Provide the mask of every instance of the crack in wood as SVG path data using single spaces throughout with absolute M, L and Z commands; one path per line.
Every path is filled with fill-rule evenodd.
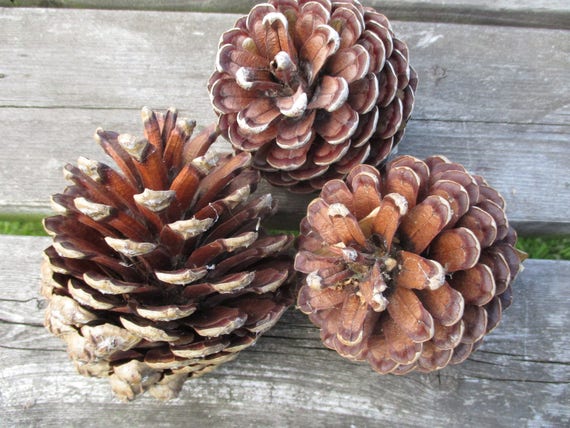
M 38 308 L 41 308 L 44 303 L 45 303 L 45 299 L 35 297 L 27 299 L 19 299 L 1 298 L 0 296 L 0 302 L 19 303 L 28 303 L 34 301 L 35 301 Z
M 483 124 L 490 125 L 519 126 L 534 126 L 557 127 L 570 127 L 570 123 L 547 122 L 529 121 L 505 121 L 483 120 L 478 120 L 458 118 L 447 118 L 425 117 L 414 116 L 410 119 L 409 123 L 417 122 L 456 123 Z M 141 110 L 137 108 L 119 106 L 111 107 L 76 105 L 19 105 L 5 104 L 0 106 L 0 109 L 18 109 L 59 110 L 75 110 L 98 111 L 137 111 Z
M 419 117 L 415 116 L 408 122 L 411 123 L 415 121 L 420 122 L 452 123 L 459 123 L 480 124 L 493 125 L 516 126 L 525 126 L 566 127 L 570 127 L 570 123 L 554 123 L 531 121 L 503 121 L 483 120 L 463 119 L 445 118 L 441 118 Z
M 570 362 L 563 361 L 543 360 L 536 359 L 518 358 L 514 357 L 513 360 L 518 361 L 534 363 L 538 364 L 553 365 L 570 366 Z
M 0 324 L 17 325 L 27 326 L 37 328 L 35 327 L 45 328 L 43 324 L 41 323 L 34 323 L 18 321 L 8 320 L 4 319 L 0 319 Z
M 0 110 L 1 108 L 20 109 L 31 109 L 54 110 L 60 109 L 65 110 L 89 110 L 112 111 L 118 110 L 123 111 L 135 111 L 139 112 L 141 108 L 124 107 L 120 106 L 112 107 L 92 106 L 70 105 L 55 105 L 51 106 L 41 105 L 16 105 L 6 104 L 4 105 L 0 105 Z
M 496 351 L 480 349 L 481 350 L 477 350 L 477 355 L 489 354 L 491 355 L 512 357 L 512 359 L 518 361 L 534 363 L 550 365 L 550 364 L 563 365 L 570 365 L 570 361 L 545 360 L 530 358 L 524 355 L 515 353 L 511 353 L 502 351 Z M 484 363 L 484 361 L 479 361 L 472 359 L 475 361 Z
M 34 300 L 40 300 L 37 298 L 31 298 L 23 300 L 21 299 L 17 299 L 1 298 L 0 296 L 0 302 L 8 302 L 23 303 L 27 303 Z
M 570 380 L 557 381 L 539 380 L 527 379 L 507 378 L 503 378 L 493 377 L 478 375 L 471 374 L 464 377 L 464 380 L 474 379 L 495 382 L 502 382 L 525 383 L 541 384 L 552 385 L 570 385 Z
M 45 352 L 51 352 L 64 353 L 67 351 L 64 349 L 59 349 L 53 348 L 55 349 L 47 348 L 36 348 L 18 347 L 2 345 L 0 345 L 0 348 L 5 349 L 24 351 Z

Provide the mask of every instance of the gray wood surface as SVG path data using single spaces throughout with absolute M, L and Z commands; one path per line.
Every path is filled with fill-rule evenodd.
M 430 375 L 414 374 L 403 377 L 375 375 L 366 365 L 351 363 L 322 347 L 316 329 L 298 311 L 290 310 L 271 332 L 260 339 L 255 347 L 240 354 L 237 360 L 202 378 L 186 383 L 178 399 L 163 404 L 147 396 L 126 406 L 114 399 L 105 380 L 89 379 L 76 374 L 66 356 L 63 343 L 48 334 L 41 324 L 44 303 L 38 296 L 40 252 L 49 242 L 48 238 L 4 237 L 0 241 L 0 269 L 2 280 L 0 294 L 0 426 L 232 426 L 247 427 L 270 426 L 439 426 L 521 427 L 567 426 L 570 422 L 570 346 L 567 329 L 570 319 L 570 297 L 566 291 L 570 268 L 569 262 L 527 260 L 525 269 L 515 284 L 515 301 L 496 330 L 488 336 L 483 346 L 464 363 Z
M 437 22 L 451 22 L 525 26 L 526 27 L 570 28 L 570 8 L 566 0 L 408 0 L 362 0 L 363 4 L 376 7 L 392 19 Z M 158 10 L 247 13 L 251 6 L 262 1 L 250 0 L 91 0 L 0 0 L 0 6 L 88 8 L 145 10 Z
M 253 348 L 206 377 L 187 383 L 178 399 L 162 404 L 147 396 L 126 406 L 113 398 L 106 380 L 87 379 L 75 374 L 61 343 L 41 326 L 45 303 L 38 295 L 41 252 L 49 243 L 48 238 L 0 236 L 0 426 L 166 426 L 409 426 L 554 427 L 570 425 L 570 343 L 568 339 L 570 262 L 529 260 L 515 285 L 515 302 L 479 351 L 463 364 L 429 375 L 377 376 L 365 365 L 349 363 L 321 346 L 317 331 L 303 315 L 293 309 Z M 92 138 L 95 127 L 140 134 L 139 110 L 144 104 L 156 108 L 175 107 L 204 126 L 214 120 L 204 84 L 213 68 L 218 37 L 238 17 L 234 15 L 148 11 L 159 10 L 245 11 L 253 1 L 103 0 L 15 0 L 15 5 L 93 8 L 145 9 L 141 11 L 11 8 L 12 1 L 0 0 L 0 132 L 3 148 L 0 152 L 0 213 L 48 213 L 48 196 L 66 186 L 60 171 L 65 162 L 74 162 L 79 155 L 106 160 Z M 522 233 L 570 233 L 570 123 L 570 11 L 566 0 L 370 0 L 390 16 L 412 22 L 392 22 L 397 33 L 408 42 L 420 80 L 415 113 L 399 152 L 423 157 L 440 152 L 485 177 L 507 197 L 509 217 Z M 309 198 L 272 190 L 281 203 L 281 214 L 273 220 L 273 227 L 296 228 Z
M 64 184 L 59 171 L 65 162 L 74 161 L 80 155 L 104 160 L 102 153 L 91 140 L 96 127 L 140 134 L 138 109 L 144 105 L 160 108 L 175 106 L 204 126 L 214 120 L 204 83 L 212 71 L 218 36 L 234 22 L 236 15 L 160 12 L 0 8 L 0 101 L 0 129 L 5 150 L 0 151 L 0 213 L 28 212 L 47 213 L 49 195 L 63 189 Z M 439 152 L 483 175 L 505 195 L 509 208 L 509 217 L 523 233 L 570 233 L 570 223 L 566 208 L 570 205 L 570 185 L 566 176 L 570 165 L 570 72 L 570 31 L 558 30 L 405 22 L 393 22 L 394 28 L 409 44 L 413 63 L 421 77 L 415 112 L 399 152 L 423 157 Z M 293 227 L 302 215 L 308 199 L 276 191 L 283 208 L 272 224 L 279 227 Z

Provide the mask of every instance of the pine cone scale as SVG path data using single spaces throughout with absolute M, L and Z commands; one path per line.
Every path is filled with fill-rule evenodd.
M 419 343 L 427 341 L 433 337 L 434 331 L 433 319 L 429 312 L 424 309 L 420 301 L 414 292 L 402 287 L 398 287 L 388 298 L 387 310 L 391 317 L 401 330 L 414 342 Z
M 349 85 L 347 81 L 344 77 L 325 75 L 322 79 L 321 84 L 317 87 L 313 96 L 310 102 L 307 106 L 308 109 L 323 109 L 329 112 L 333 112 L 342 106 L 347 100 L 349 96 Z
M 426 289 L 435 290 L 441 287 L 445 282 L 445 270 L 437 261 L 430 260 L 413 253 L 405 251 L 401 251 L 396 254 L 399 268 L 399 274 L 395 280 L 397 286 L 405 288 L 411 288 L 421 290 Z M 386 243 L 386 247 L 391 247 L 391 241 L 390 244 Z

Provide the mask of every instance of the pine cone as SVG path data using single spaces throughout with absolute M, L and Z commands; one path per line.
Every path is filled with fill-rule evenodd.
M 239 19 L 233 28 L 222 35 L 217 58 L 217 70 L 211 77 L 208 85 L 213 106 L 219 117 L 219 124 L 223 134 L 237 150 L 255 153 L 253 166 L 263 171 L 263 176 L 274 185 L 289 187 L 292 191 L 309 192 L 320 188 L 328 179 L 344 177 L 353 166 L 362 163 L 380 165 L 403 136 L 404 128 L 413 108 L 417 76 L 408 63 L 408 50 L 405 43 L 396 38 L 386 17 L 369 7 L 364 7 L 356 0 L 332 1 L 272 0 L 255 6 L 248 15 Z
M 163 115 L 144 108 L 142 114 L 146 139 L 137 139 L 129 135 L 98 130 L 95 137 L 123 174 L 101 163 L 80 157 L 77 167 L 67 164 L 64 175 L 72 184 L 51 199 L 58 215 L 44 219 L 44 227 L 54 238 L 53 245 L 46 249 L 42 275 L 42 293 L 49 301 L 45 322 L 47 329 L 67 342 L 69 354 L 81 374 L 100 377 L 110 376 L 112 389 L 118 397 L 129 400 L 146 390 L 161 400 L 175 397 L 186 379 L 207 373 L 221 363 L 234 359 L 238 352 L 254 344 L 258 336 L 273 326 L 294 299 L 291 288 L 293 270 L 291 258 L 284 254 L 293 237 L 285 235 L 267 236 L 259 223 L 277 208 L 270 195 L 251 196 L 260 178 L 259 173 L 247 167 L 251 162 L 251 155 L 243 152 L 235 156 L 217 153 L 210 146 L 219 134 L 210 127 L 191 140 L 194 123 L 178 117 L 173 108 Z
M 512 282 L 521 268 L 523 254 L 514 249 L 517 236 L 505 217 L 505 201 L 482 177 L 470 174 L 460 165 L 441 157 L 431 157 L 424 161 L 409 156 L 400 156 L 390 162 L 382 173 L 367 164 L 354 167 L 345 181 L 331 180 L 324 185 L 320 197 L 312 201 L 302 222 L 295 268 L 306 275 L 298 297 L 298 305 L 321 330 L 322 342 L 346 358 L 368 362 L 376 372 L 403 374 L 415 369 L 426 373 L 465 360 L 480 344 L 484 336 L 497 326 L 503 312 L 512 302 Z

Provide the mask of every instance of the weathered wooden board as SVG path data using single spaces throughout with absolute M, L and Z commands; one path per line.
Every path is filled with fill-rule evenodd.
M 0 241 L 0 271 L 3 277 L 0 292 L 0 426 L 246 426 L 431 426 L 462 427 L 467 424 L 485 427 L 540 426 L 567 426 L 570 422 L 570 344 L 568 332 L 570 296 L 565 291 L 570 270 L 570 262 L 528 260 L 524 271 L 516 282 L 515 302 L 505 315 L 502 324 L 488 337 L 484 346 L 465 363 L 430 375 L 414 374 L 403 377 L 375 375 L 366 365 L 349 363 L 321 346 L 317 331 L 300 312 L 290 310 L 278 325 L 235 361 L 227 364 L 208 376 L 187 383 L 178 399 L 163 404 L 147 396 L 130 404 L 123 404 L 114 399 L 105 380 L 88 379 L 75 374 L 64 352 L 63 343 L 49 335 L 42 326 L 43 303 L 38 294 L 40 252 L 49 242 L 48 238 L 4 237 Z
M 5 150 L 0 151 L 0 212 L 47 212 L 49 195 L 64 188 L 59 171 L 64 162 L 73 161 L 80 155 L 103 159 L 91 137 L 96 127 L 136 133 L 140 132 L 138 108 L 146 104 L 159 109 L 174 105 L 203 125 L 215 120 L 204 84 L 212 70 L 218 35 L 236 19 L 234 15 L 83 10 L 0 9 L 0 71 L 0 126 Z M 393 23 L 409 43 L 421 80 L 414 117 L 399 151 L 423 157 L 440 152 L 483 175 L 503 192 L 508 201 L 510 217 L 525 232 L 569 233 L 570 227 L 566 210 L 570 203 L 569 184 L 566 171 L 570 168 L 568 117 L 570 113 L 570 58 L 566 53 L 570 45 L 569 31 L 416 23 Z M 276 226 L 293 227 L 303 214 L 308 199 L 276 191 L 284 214 L 274 222 Z
M 500 190 L 507 200 L 509 217 L 521 233 L 570 233 L 570 219 L 566 211 L 570 203 L 569 181 L 567 175 L 570 164 L 567 127 L 559 125 L 524 125 L 460 123 L 454 122 L 415 120 L 410 123 L 406 138 L 399 148 L 399 153 L 412 154 L 421 158 L 438 153 L 464 164 L 469 170 L 485 176 L 489 182 Z M 20 213 L 49 213 L 49 195 L 62 191 L 67 184 L 63 179 L 62 166 L 67 162 L 75 162 L 79 155 L 107 162 L 111 161 L 91 138 L 98 124 L 106 129 L 142 135 L 138 110 L 75 110 L 72 114 L 66 109 L 0 109 L 0 126 L 4 126 L 4 150 L 0 151 L 0 207 L 3 212 Z M 297 195 L 265 185 L 259 191 L 270 192 L 279 200 L 280 212 L 270 223 L 272 227 L 297 229 L 299 221 L 313 195 Z M 68 121 L 67 129 L 62 129 L 62 120 Z M 22 135 L 34 136 L 22 142 Z M 190 115 L 186 110 L 180 113 Z
M 450 22 L 509 25 L 513 25 L 529 27 L 570 28 L 570 8 L 565 0 L 438 0 L 362 0 L 363 4 L 375 7 L 392 19 L 437 22 Z M 117 0 L 0 0 L 0 6 L 88 8 L 150 10 L 221 12 L 246 13 L 255 4 L 262 1 L 247 0 Z
M 365 365 L 351 364 L 321 346 L 316 329 L 300 313 L 290 310 L 279 324 L 252 349 L 209 376 L 187 383 L 179 399 L 162 405 L 148 396 L 128 405 L 114 399 L 106 382 L 76 376 L 59 340 L 50 336 L 41 325 L 45 302 L 37 295 L 40 254 L 49 239 L 1 236 L 0 249 L 0 426 L 289 426 L 312 425 L 369 426 L 388 425 L 409 426 L 569 426 L 570 343 L 567 330 L 570 298 L 566 292 L 570 262 L 530 261 L 516 284 L 516 298 L 502 324 L 465 364 L 430 375 L 376 377 Z M 46 212 L 48 195 L 64 188 L 60 167 L 80 155 L 104 159 L 91 137 L 96 126 L 139 134 L 139 109 L 144 104 L 163 109 L 173 104 L 203 125 L 213 120 L 204 84 L 212 69 L 218 35 L 237 18 L 231 15 L 118 11 L 21 9 L 0 9 L 0 133 L 3 145 L 0 155 L 0 212 Z M 570 232 L 567 210 L 570 205 L 570 125 L 570 37 L 567 31 L 423 23 L 393 22 L 396 31 L 409 43 L 421 82 L 415 114 L 399 152 L 423 157 L 440 152 L 488 178 L 508 199 L 510 217 L 523 233 Z M 567 0 L 480 0 L 389 0 L 381 3 L 397 12 L 398 19 L 488 23 L 569 29 Z M 114 7 L 184 10 L 209 7 L 245 11 L 247 2 L 161 0 L 157 2 L 119 0 Z M 275 192 L 283 209 L 273 226 L 294 227 L 308 199 Z M 72 7 L 111 7 L 109 1 L 55 0 L 40 5 Z M 40 2 L 15 0 L 17 4 L 36 5 Z
M 192 106 L 200 122 L 213 118 L 205 84 L 214 67 L 218 39 L 222 32 L 232 27 L 237 15 L 157 12 L 35 9 L 0 9 L 0 36 L 4 42 L 0 48 L 0 107 L 83 108 L 98 109 L 137 108 L 145 104 L 176 105 L 183 109 Z M 418 71 L 420 82 L 414 118 L 419 119 L 512 123 L 567 124 L 570 107 L 570 55 L 569 31 L 424 23 L 393 22 L 394 30 L 409 44 L 411 62 Z

